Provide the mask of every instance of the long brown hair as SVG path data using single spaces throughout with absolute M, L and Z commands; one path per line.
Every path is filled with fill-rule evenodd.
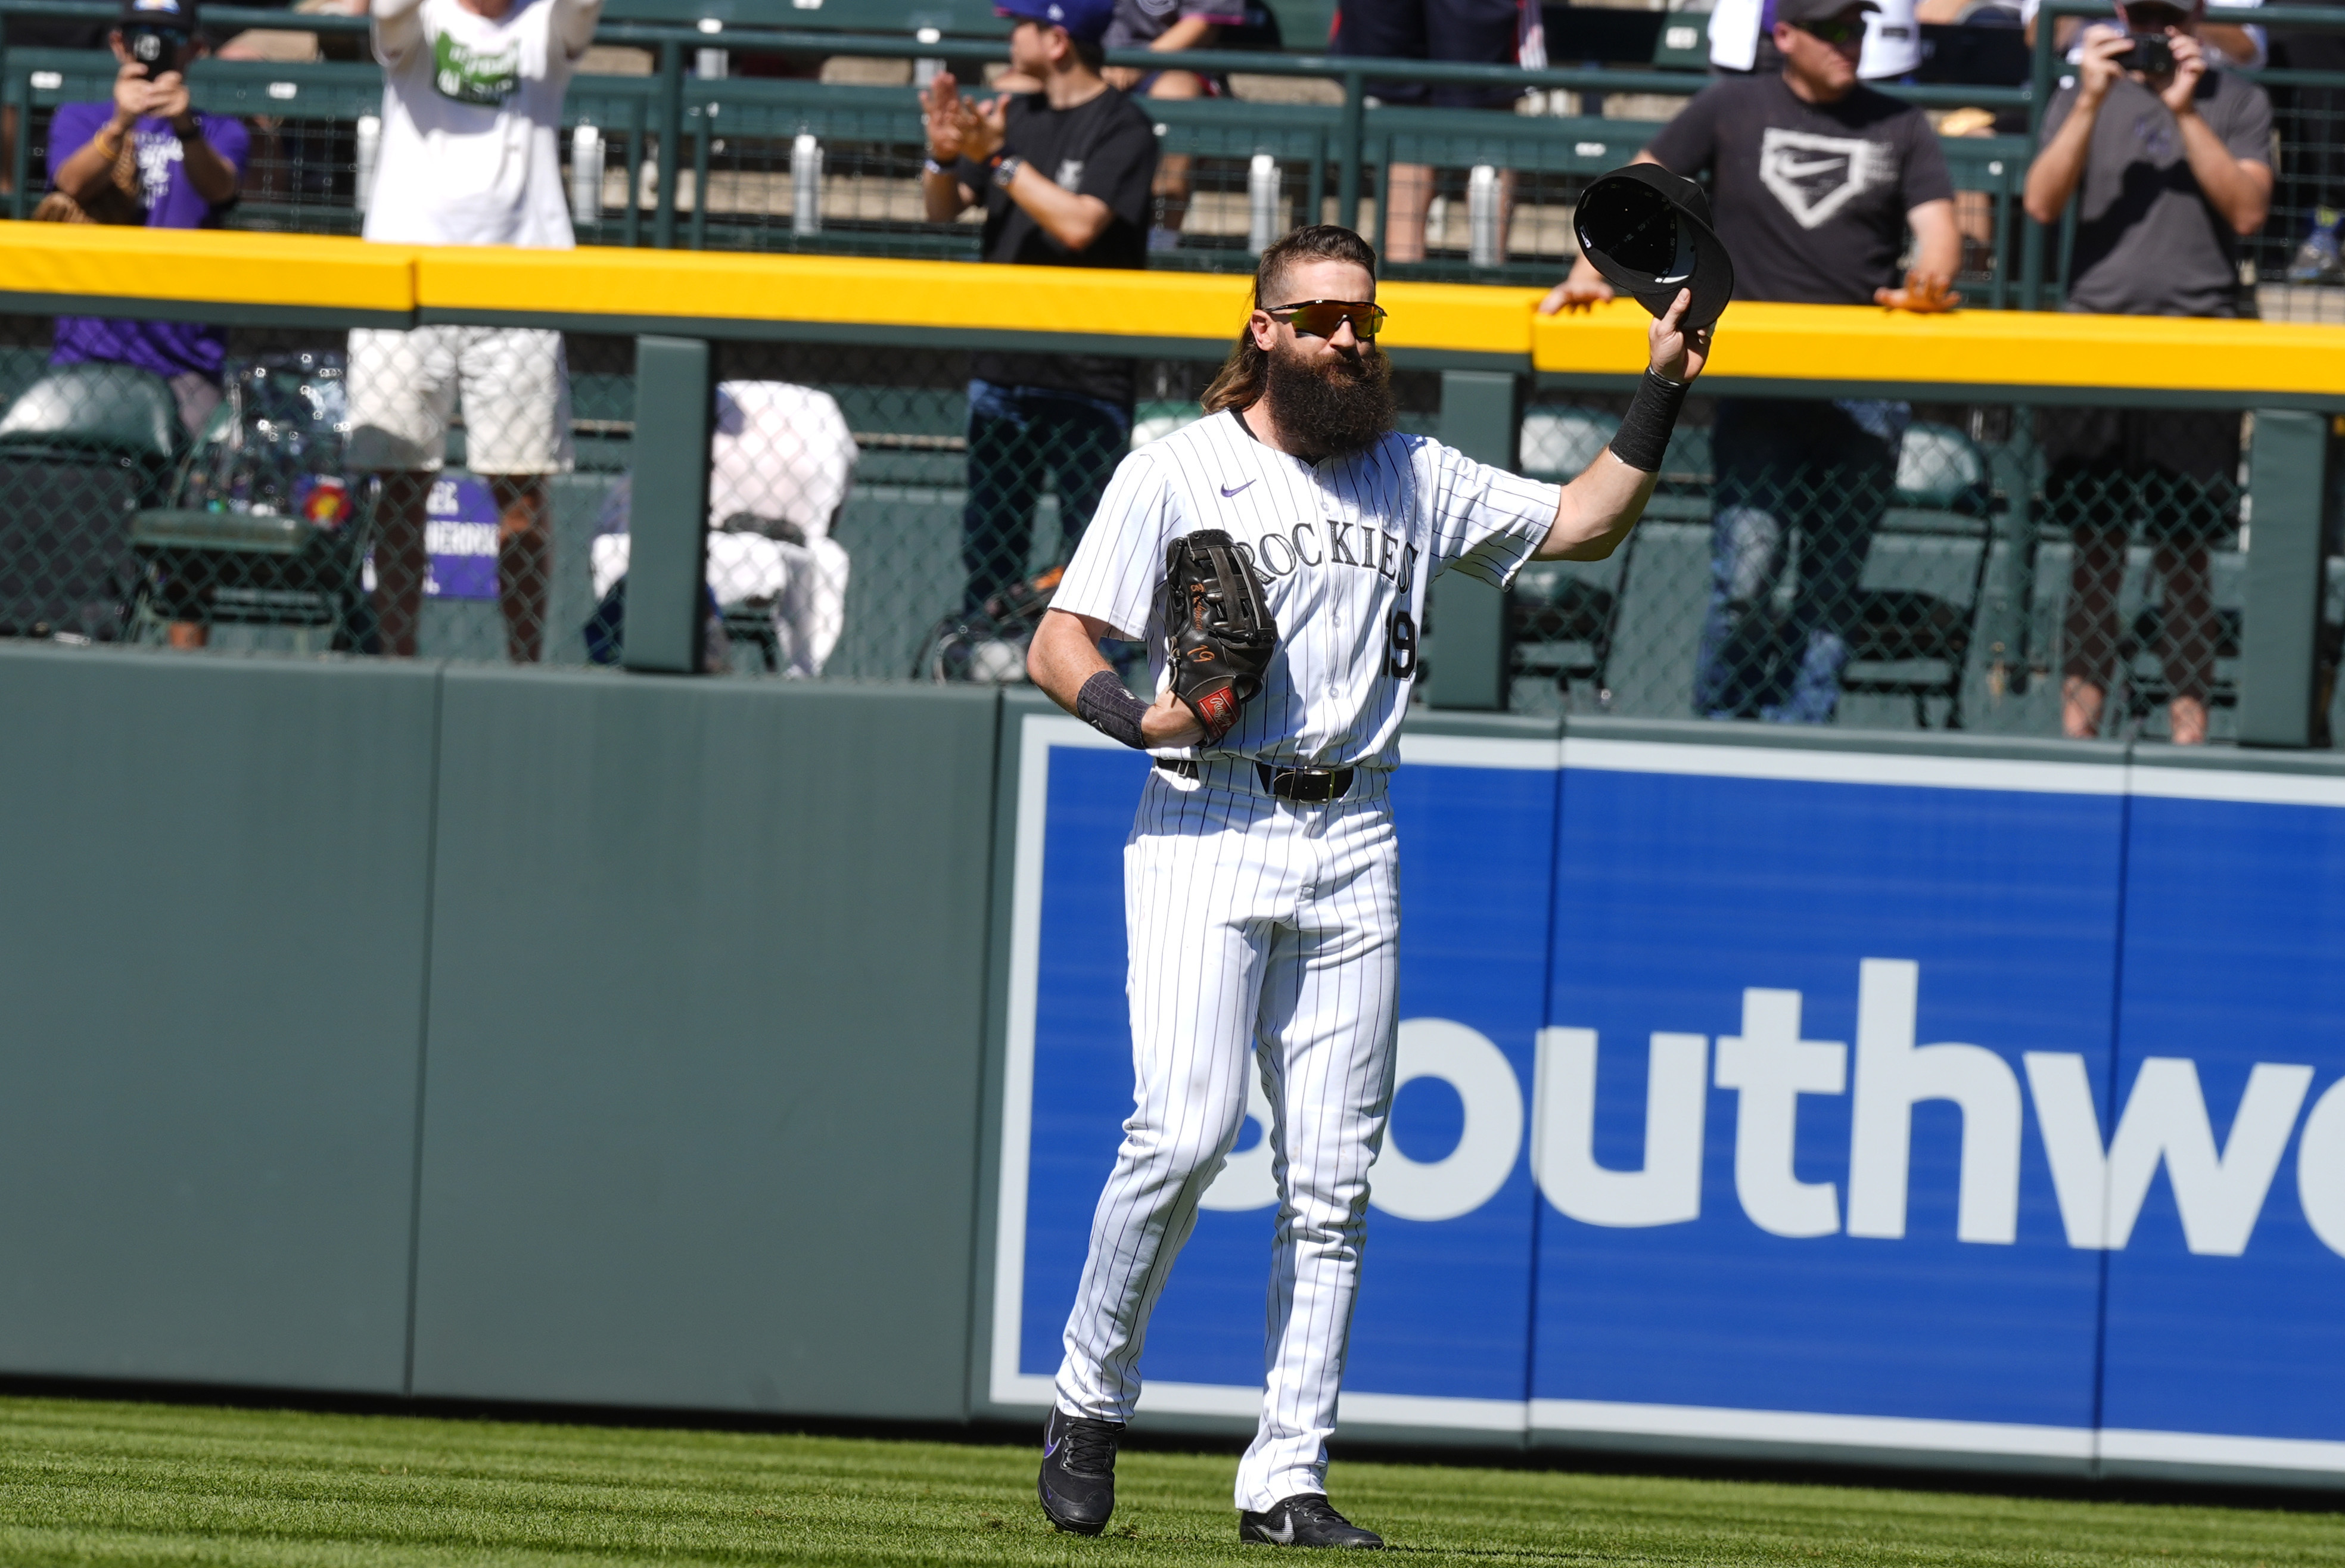
M 1307 261 L 1330 260 L 1355 264 L 1375 277 L 1376 259 L 1374 248 L 1355 231 L 1335 225 L 1313 225 L 1297 229 L 1278 240 L 1262 253 L 1257 268 L 1247 325 L 1242 327 L 1233 350 L 1203 396 L 1202 405 L 1208 415 L 1231 408 L 1248 408 L 1264 395 L 1267 354 L 1254 342 L 1250 317 L 1290 267 Z

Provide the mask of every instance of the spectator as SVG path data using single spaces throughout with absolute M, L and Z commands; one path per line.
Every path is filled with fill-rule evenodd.
M 1244 0 L 1116 0 L 1103 43 L 1106 49 L 1142 48 L 1164 54 L 1212 46 L 1223 27 L 1242 27 L 1247 21 Z M 1217 83 L 1195 72 L 1169 66 L 1145 72 L 1131 67 L 1111 67 L 1102 74 L 1112 87 L 1152 98 L 1188 100 L 1221 93 Z M 1162 158 L 1152 192 L 1160 203 L 1161 223 L 1149 230 L 1149 248 L 1152 249 L 1174 249 L 1185 218 L 1191 187 L 1188 156 L 1175 155 Z
M 1145 266 L 1148 206 L 1158 158 L 1152 122 L 1101 74 L 1113 0 L 1006 0 L 996 12 L 1017 19 L 1009 43 L 1013 68 L 1043 84 L 1042 91 L 975 106 L 961 98 L 952 75 L 941 72 L 922 94 L 930 158 L 923 181 L 929 218 L 942 223 L 980 200 L 986 207 L 980 254 L 995 263 L 1132 269 Z M 1072 551 L 1129 440 L 1135 397 L 1131 360 L 1118 357 L 986 352 L 971 355 L 968 439 L 969 496 L 964 519 L 965 605 L 973 610 L 1025 573 L 1034 511 L 1045 470 L 1055 479 L 1062 532 L 1061 559 Z
M 567 249 L 574 246 L 557 146 L 567 81 L 592 40 L 602 0 L 374 0 L 373 41 L 385 73 L 380 164 L 366 211 L 365 238 L 381 242 Z M 383 475 L 375 546 L 376 608 L 384 652 L 411 657 L 426 575 L 425 500 L 444 457 L 448 423 L 460 392 L 465 417 L 468 468 L 488 480 L 499 511 L 499 592 L 512 661 L 532 663 L 542 657 L 552 562 L 546 476 L 572 467 L 569 389 L 562 338 L 553 330 L 434 324 L 408 331 L 356 329 L 350 335 L 350 468 Z
M 1331 37 L 1332 51 L 1339 56 L 1545 68 L 1547 64 L 1540 0 L 1338 0 Z M 1396 162 L 1386 170 L 1383 252 L 1386 263 L 1421 262 L 1426 255 L 1426 216 L 1434 192 L 1433 172 L 1429 166 Z M 1367 85 L 1376 102 L 1396 105 L 1512 110 L 1527 88 L 1386 80 Z M 1501 169 L 1497 246 L 1501 261 L 1507 254 L 1515 180 L 1512 169 Z
M 184 72 L 202 53 L 195 0 L 130 0 L 108 40 L 121 65 L 111 102 L 59 105 L 50 124 L 48 162 L 51 185 L 91 220 L 133 222 L 157 228 L 213 228 L 235 201 L 249 144 L 240 121 L 194 110 Z M 52 363 L 117 362 L 149 370 L 169 381 L 187 432 L 196 437 L 223 397 L 224 329 L 204 324 L 63 317 L 57 319 Z
M 2124 28 L 2096 23 L 2083 33 L 2076 77 L 2046 106 L 2041 149 L 2028 172 L 2024 198 L 2030 217 L 2053 225 L 2075 197 L 2079 208 L 2066 309 L 2113 314 L 2231 318 L 2239 312 L 2238 238 L 2261 228 L 2271 198 L 2270 106 L 2263 90 L 2211 64 L 2194 35 L 2199 12 L 2143 0 L 2120 8 Z M 2037 428 L 2047 461 L 2046 513 L 2072 528 L 2077 545 L 2066 623 L 2062 727 L 2073 738 L 2097 735 L 2117 642 L 2117 608 L 2131 517 L 2142 517 L 2166 590 L 2161 627 L 2170 693 L 2169 734 L 2178 744 L 2204 743 L 2217 639 L 2208 578 L 2208 543 L 2228 527 L 2241 433 L 2236 412 L 2092 408 L 2043 410 Z M 2126 29 L 2167 36 L 2174 67 L 2151 76 L 2118 63 L 2132 44 Z
M 1870 0 L 1778 0 L 1771 37 L 1784 62 L 1780 74 L 1723 78 L 1700 93 L 1639 157 L 1690 177 L 1711 173 L 1717 230 L 1735 260 L 1737 298 L 1826 304 L 1877 304 L 1923 312 L 1950 309 L 1961 245 L 1945 159 L 1923 112 L 1859 84 L 1856 74 Z M 1720 399 L 1712 425 L 1715 494 L 1711 597 L 1698 654 L 1694 704 L 1706 716 L 1823 723 L 1834 716 L 1865 551 L 1889 501 L 1909 406 L 1878 400 L 1822 400 Z M 1609 288 L 1583 257 L 1541 307 L 1544 312 L 1611 298 Z M 1788 620 L 1768 612 L 1798 535 L 1797 580 Z M 1909 225 L 1914 238 L 1913 263 L 1897 287 L 1897 263 Z
M 48 173 L 55 193 L 37 215 L 181 229 L 211 227 L 234 205 L 249 149 L 247 131 L 236 118 L 199 113 L 191 104 L 185 71 L 204 52 L 195 0 L 129 0 L 107 40 L 121 66 L 111 102 L 59 105 L 49 127 Z M 187 436 L 198 438 L 224 397 L 225 329 L 203 323 L 58 317 L 51 363 L 114 362 L 151 371 L 169 383 Z M 202 648 L 209 629 L 200 621 L 174 621 L 168 632 L 173 647 Z

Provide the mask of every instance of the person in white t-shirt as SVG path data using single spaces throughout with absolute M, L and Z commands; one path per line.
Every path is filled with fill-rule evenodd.
M 574 247 L 557 149 L 563 99 L 572 74 L 592 40 L 603 0 L 372 0 L 374 48 L 385 72 L 381 157 L 367 207 L 364 238 L 378 242 L 568 249 Z M 375 604 L 384 652 L 411 657 L 426 575 L 425 500 L 443 460 L 447 428 L 461 390 L 465 418 L 468 468 L 489 481 L 500 514 L 499 584 L 511 659 L 535 663 L 543 652 L 552 554 L 546 476 L 573 466 L 569 392 L 561 334 L 546 329 L 437 325 L 404 331 L 353 330 L 350 340 L 350 468 L 382 474 L 375 549 Z

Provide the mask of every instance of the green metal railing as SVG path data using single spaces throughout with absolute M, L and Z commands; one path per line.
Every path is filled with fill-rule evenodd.
M 807 60 L 840 56 L 912 61 L 998 58 L 999 38 L 949 36 L 937 28 L 911 36 L 616 21 L 603 25 L 597 42 L 649 50 L 655 67 L 648 76 L 584 76 L 574 82 L 565 119 L 602 128 L 626 171 L 624 213 L 582 237 L 623 245 L 865 248 L 874 242 L 851 233 L 808 240 L 769 223 L 744 236 L 714 220 L 706 197 L 713 149 L 728 137 L 786 139 L 803 130 L 844 146 L 917 148 L 919 113 L 909 90 L 786 80 L 700 78 L 686 71 L 693 51 L 721 50 Z M 1587 95 L 1690 96 L 1707 78 L 1687 71 L 1577 68 L 1534 70 L 1293 54 L 1203 51 L 1183 54 L 1182 65 L 1200 71 L 1333 82 L 1341 89 L 1338 104 L 1266 104 L 1233 99 L 1146 100 L 1170 153 L 1227 160 L 1264 153 L 1302 167 L 1304 201 L 1332 194 L 1335 219 L 1356 227 L 1372 199 L 1379 240 L 1386 220 L 1382 172 L 1396 161 L 1460 168 L 1482 163 L 1576 181 L 1627 161 L 1658 124 L 1592 114 L 1555 116 L 1374 106 L 1372 86 L 1387 77 Z M 377 109 L 380 75 L 369 65 L 270 65 L 212 60 L 193 72 L 199 102 L 213 112 L 264 116 L 323 135 Z M 34 112 L 102 91 L 114 68 L 108 56 L 12 47 L 1 58 L 6 100 L 29 126 Z M 1966 188 L 1986 191 L 2007 214 L 2025 157 L 2015 137 L 1950 146 Z M 341 203 L 249 199 L 241 225 L 350 230 L 357 223 L 354 185 Z M 217 39 L 249 26 L 362 35 L 365 20 L 216 5 L 205 16 Z M 911 221 L 889 225 L 892 253 L 973 254 L 967 230 Z M 13 18 L 109 22 L 113 8 L 82 0 L 0 0 L 0 30 Z M 1899 94 L 1924 106 L 2019 106 L 2025 89 L 1901 86 Z M 18 136 L 9 213 L 21 217 L 37 195 L 29 134 Z M 1158 260 L 1190 266 L 1241 265 L 1245 252 L 1202 247 Z M 1111 55 L 1111 64 L 1162 66 L 1162 57 L 1132 50 Z M 685 169 L 693 172 L 693 210 L 680 210 Z
M 874 26 L 915 14 L 846 0 L 819 14 L 752 0 L 628 0 L 622 19 L 605 21 L 597 42 L 646 50 L 650 74 L 578 77 L 564 109 L 567 126 L 595 126 L 620 177 L 581 239 L 615 245 L 974 256 L 972 226 L 928 224 L 915 208 L 846 218 L 807 234 L 779 215 L 791 142 L 810 134 L 846 167 L 911 191 L 921 137 L 918 106 L 908 88 L 695 75 L 690 66 L 703 49 L 807 62 L 838 56 L 969 66 L 1000 56 L 1000 40 L 985 8 L 922 10 L 917 33 L 744 27 L 737 20 L 825 19 Z M 1388 77 L 1582 96 L 1686 97 L 1707 83 L 1701 73 L 1666 69 L 1525 69 L 1238 51 L 1184 53 L 1182 65 L 1203 72 L 1332 83 L 1335 102 L 1268 103 L 1233 97 L 1145 101 L 1167 152 L 1213 167 L 1210 180 L 1242 181 L 1248 160 L 1267 153 L 1284 168 L 1284 197 L 1357 228 L 1372 207 L 1371 238 L 1386 238 L 1388 172 L 1396 163 L 1456 170 L 1485 164 L 1522 172 L 1525 199 L 1561 212 L 1587 177 L 1625 161 L 1658 130 L 1659 119 L 1380 106 L 1372 88 Z M 240 227 L 350 232 L 359 225 L 352 125 L 380 108 L 381 74 L 371 63 L 272 64 L 207 60 L 193 72 L 201 106 L 262 123 L 285 169 L 255 181 L 234 220 Z M 2075 217 L 2048 228 L 2025 218 L 2019 201 L 2035 132 L 2064 67 L 2051 25 L 2037 30 L 2029 86 L 1892 85 L 1886 89 L 1924 106 L 2024 111 L 2030 135 L 1944 138 L 1958 189 L 1985 195 L 1993 211 L 1986 264 L 1964 280 L 1974 304 L 2040 309 L 2058 302 Z M 0 96 L 24 128 L 15 138 L 8 215 L 25 217 L 42 189 L 33 156 L 43 112 L 64 101 L 104 95 L 115 66 L 107 55 L 9 46 L 8 25 L 31 20 L 108 24 L 117 13 L 95 0 L 0 0 Z M 2345 73 L 2272 69 L 2245 73 L 2279 98 L 2285 157 L 2302 160 L 2345 138 Z M 216 39 L 252 27 L 361 37 L 366 20 L 221 5 L 205 14 Z M 1437 260 L 1399 272 L 1496 280 L 1544 279 L 1570 248 L 1561 236 L 1530 259 L 1479 267 Z M 1251 264 L 1227 229 L 1187 236 L 1152 265 L 1225 269 Z M 2306 218 L 2305 201 L 2282 200 L 2251 252 L 2265 282 Z M 2253 14 L 2259 26 L 2311 31 L 2345 29 L 2345 7 L 2267 7 Z M 708 193 L 726 180 L 767 192 L 769 211 L 740 200 L 729 214 Z M 2102 0 L 2047 0 L 2047 17 L 2101 17 Z M 1162 56 L 1132 50 L 1110 56 L 1114 64 L 1162 66 Z M 2340 113 L 2291 108 L 2324 94 L 2339 95 Z

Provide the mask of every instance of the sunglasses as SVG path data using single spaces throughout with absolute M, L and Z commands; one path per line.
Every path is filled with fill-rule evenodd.
M 1797 27 L 1830 46 L 1838 46 L 1853 40 L 1861 40 L 1865 33 L 1865 25 L 1861 22 L 1835 19 L 1794 24 Z
M 1264 308 L 1264 313 L 1276 319 L 1284 318 L 1299 335 L 1330 339 L 1345 320 L 1351 322 L 1356 339 L 1373 341 L 1386 317 L 1386 311 L 1373 303 L 1320 298 L 1284 307 Z

